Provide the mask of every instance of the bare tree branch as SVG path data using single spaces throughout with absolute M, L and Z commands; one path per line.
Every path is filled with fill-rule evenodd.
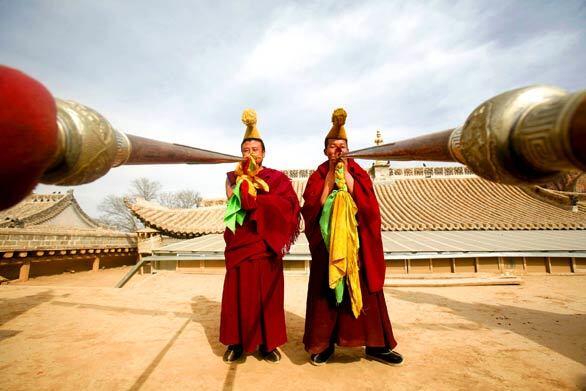
M 164 192 L 159 195 L 158 199 L 161 204 L 162 205 L 167 207 L 176 209 L 180 208 L 184 209 L 188 209 L 201 206 L 200 205 L 202 198 L 198 192 L 191 190 L 183 190 L 175 192 Z
M 142 227 L 142 225 L 132 214 L 125 204 L 123 196 L 109 195 L 104 198 L 104 200 L 98 205 L 98 209 L 103 213 L 97 220 L 102 224 L 122 231 L 133 232 Z
M 162 186 L 159 182 L 151 180 L 145 177 L 141 177 L 136 179 L 131 182 L 131 196 L 141 197 L 148 201 L 155 200 L 157 197 L 162 187 Z
M 194 208 L 200 205 L 202 198 L 198 192 L 191 190 L 183 190 L 175 192 L 161 192 L 162 186 L 159 182 L 151 180 L 144 177 L 135 179 L 131 182 L 129 194 L 125 196 L 109 195 L 105 197 L 98 207 L 98 210 L 103 214 L 96 220 L 106 226 L 119 230 L 133 232 L 145 226 L 130 212 L 124 202 L 124 198 L 132 198 L 141 197 L 148 201 L 156 200 L 164 206 L 171 208 Z

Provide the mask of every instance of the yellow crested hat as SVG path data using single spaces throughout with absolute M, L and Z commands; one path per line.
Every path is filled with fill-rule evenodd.
M 257 139 L 262 140 L 260 133 L 256 125 L 257 123 L 257 115 L 254 109 L 245 109 L 242 114 L 242 121 L 246 126 L 245 134 L 244 135 L 243 140 L 250 139 Z
M 346 131 L 344 126 L 347 115 L 346 111 L 342 108 L 336 108 L 332 114 L 332 127 L 326 137 L 326 139 L 342 139 L 347 141 Z

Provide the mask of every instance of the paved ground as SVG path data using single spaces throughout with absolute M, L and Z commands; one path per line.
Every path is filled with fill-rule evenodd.
M 273 366 L 250 355 L 243 364 L 225 365 L 220 358 L 225 348 L 218 342 L 218 327 L 223 276 L 168 273 L 138 276 L 122 289 L 111 288 L 127 269 L 113 269 L 39 278 L 25 283 L 0 286 L 0 390 L 73 390 L 86 389 L 109 390 L 210 389 L 239 390 L 320 389 L 351 390 L 364 389 L 430 390 L 453 389 L 586 389 L 586 276 L 526 276 L 521 286 L 384 288 L 399 345 L 398 349 L 407 359 L 403 367 L 391 367 L 364 359 L 362 349 L 338 349 L 332 362 L 323 367 L 311 367 L 301 344 L 307 279 L 300 276 L 286 276 L 286 303 L 289 343 L 282 347 L 283 361 Z

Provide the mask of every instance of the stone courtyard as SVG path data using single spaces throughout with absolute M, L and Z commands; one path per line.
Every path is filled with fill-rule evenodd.
M 128 269 L 124 268 L 40 277 L 25 282 L 0 285 L 0 389 L 7 390 L 161 390 L 275 390 L 286 389 L 309 390 L 392 389 L 396 390 L 545 389 L 585 389 L 586 382 L 586 276 L 525 276 L 521 286 L 409 288 L 384 288 L 391 318 L 405 364 L 400 367 L 390 367 L 364 358 L 362 349 L 339 348 L 331 362 L 321 368 L 310 365 L 302 344 L 307 276 L 286 275 L 286 311 L 289 342 L 281 348 L 283 358 L 279 364 L 268 364 L 252 354 L 244 363 L 227 365 L 221 360 L 224 348 L 217 340 L 223 275 L 167 273 L 137 275 L 122 289 L 112 288 Z

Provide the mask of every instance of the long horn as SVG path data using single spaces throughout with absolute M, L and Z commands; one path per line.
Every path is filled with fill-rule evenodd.
M 532 86 L 506 92 L 484 102 L 473 111 L 461 127 L 397 142 L 350 152 L 345 156 L 357 158 L 377 160 L 407 160 L 450 161 L 462 163 L 478 175 L 495 182 L 511 184 L 541 184 L 552 180 L 562 172 L 573 170 L 586 170 L 586 90 L 570 93 L 556 87 L 546 86 Z
M 60 146 L 51 165 L 41 178 L 41 183 L 61 185 L 77 185 L 91 182 L 103 176 L 113 167 L 124 165 L 167 164 L 209 164 L 233 162 L 240 161 L 240 157 L 182 145 L 168 143 L 123 133 L 113 128 L 107 120 L 100 114 L 92 109 L 75 102 L 56 99 L 57 107 L 57 120 L 59 127 L 58 137 Z
M 0 194 L 0 211 L 17 203 L 30 193 L 38 183 L 65 185 L 77 185 L 91 182 L 105 175 L 111 168 L 126 164 L 210 164 L 240 161 L 241 157 L 191 147 L 163 142 L 126 134 L 114 129 L 101 114 L 83 105 L 70 101 L 55 99 L 45 86 L 29 76 L 15 69 L 0 65 L 0 183 L 2 187 Z
M 454 161 L 448 146 L 449 139 L 454 130 L 453 129 L 443 131 L 429 134 L 409 139 L 354 151 L 347 154 L 348 157 L 375 160 L 384 160 L 407 161 L 415 160 L 426 161 L 443 161 L 447 162 Z

